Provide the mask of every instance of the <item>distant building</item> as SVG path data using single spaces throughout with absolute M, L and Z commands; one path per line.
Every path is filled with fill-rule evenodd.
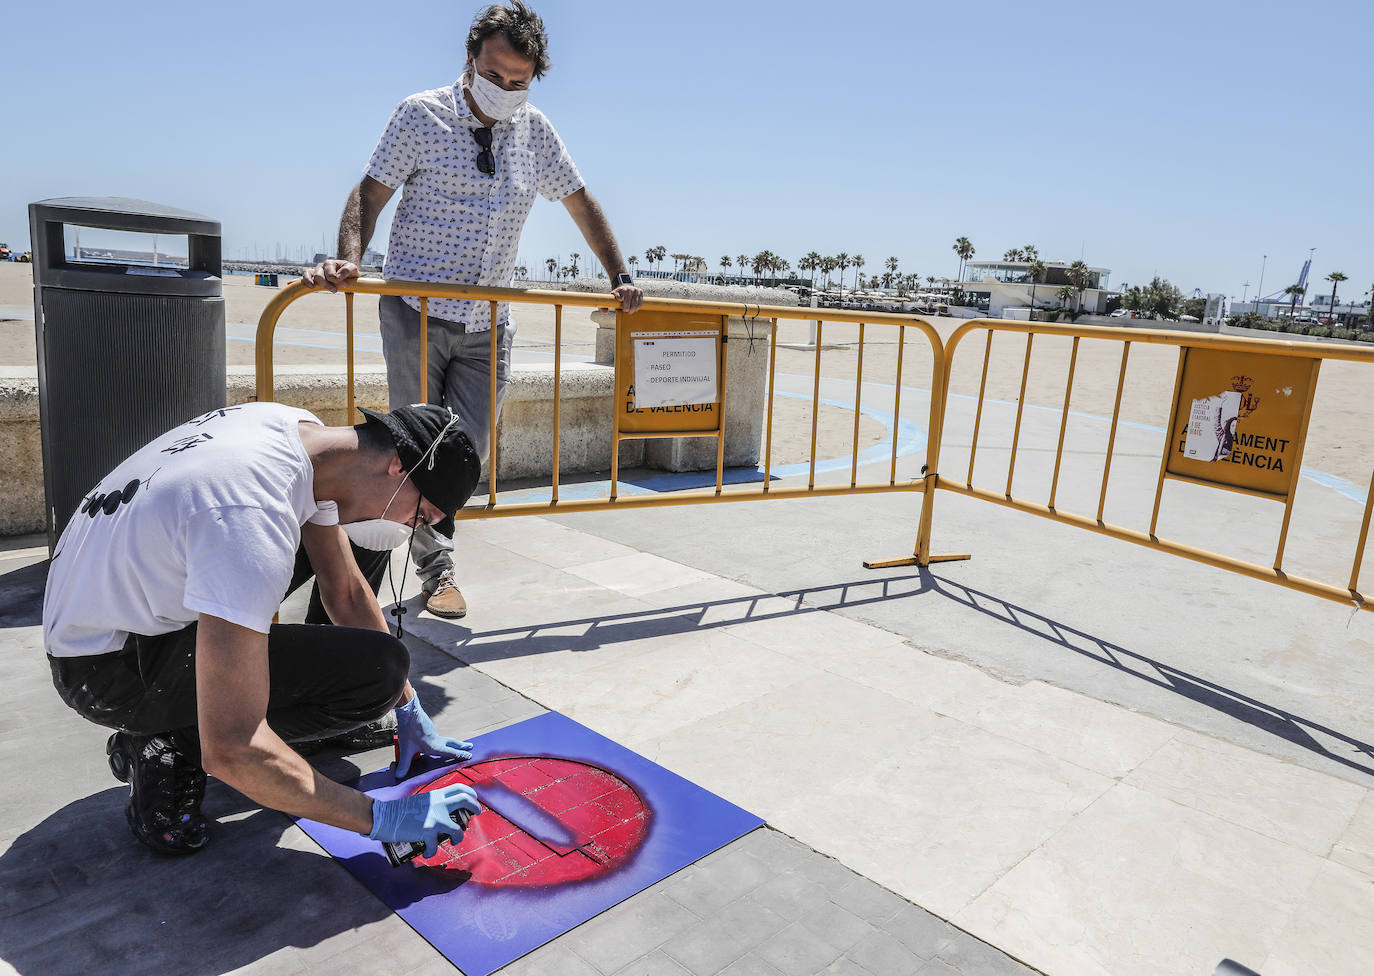
M 1271 298 L 1258 301 L 1232 302 L 1228 312 L 1233 315 L 1256 312 L 1268 318 L 1278 319 L 1291 317 L 1327 323 L 1332 315 L 1331 295 L 1327 293 L 1312 296 L 1310 301 L 1299 300 L 1295 306 L 1290 299 Z M 1370 307 L 1368 303 L 1340 301 L 1339 296 L 1334 311 L 1337 318 L 1342 321 L 1369 315 Z
M 966 265 L 967 277 L 962 287 L 969 299 L 990 317 L 1003 317 L 1004 309 L 1030 307 L 1032 291 L 1029 261 L 989 261 L 985 262 L 970 262 Z M 1044 281 L 1034 282 L 1034 302 L 1036 308 L 1056 308 L 1062 305 L 1057 291 L 1064 286 L 1073 287 L 1068 277 L 1069 263 L 1045 261 Z M 1108 300 L 1120 293 L 1108 288 L 1109 268 L 1089 268 L 1088 287 L 1082 292 L 1081 309 L 1086 314 L 1105 314 Z M 1078 300 L 1076 294 L 1071 306 Z

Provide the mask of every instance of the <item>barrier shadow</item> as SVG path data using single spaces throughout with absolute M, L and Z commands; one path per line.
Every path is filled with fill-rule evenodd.
M 547 623 L 477 631 L 459 621 L 425 620 L 426 632 L 443 637 L 442 645 L 462 655 L 462 660 L 470 664 L 563 651 L 592 652 L 623 641 L 659 638 L 769 620 L 793 619 L 844 607 L 855 607 L 919 595 L 929 587 L 929 581 L 914 574 L 740 597 L 714 599 L 643 610 L 570 618 Z M 833 591 L 833 598 L 807 600 Z
M 1078 654 L 1126 675 L 1189 700 L 1353 770 L 1374 776 L 1374 745 L 1304 717 L 1104 639 L 1097 637 L 985 592 L 922 570 L 921 575 L 929 580 L 925 589 L 1061 648 Z M 1332 751 L 1315 736 L 1323 735 L 1346 745 L 1367 761 L 1360 761 Z
M 1045 616 L 990 594 L 919 569 L 888 577 L 865 578 L 749 596 L 701 601 L 643 610 L 572 618 L 536 625 L 477 632 L 457 622 L 442 622 L 447 647 L 471 664 L 562 651 L 590 653 L 622 641 L 660 638 L 773 619 L 799 618 L 832 610 L 848 610 L 927 595 L 943 597 L 1062 648 L 1210 709 L 1356 771 L 1374 776 L 1374 745 L 1323 724 Z M 1332 751 L 1318 736 L 1347 745 L 1360 759 Z
M 43 599 L 49 564 L 46 558 L 0 574 L 0 630 L 41 625 Z

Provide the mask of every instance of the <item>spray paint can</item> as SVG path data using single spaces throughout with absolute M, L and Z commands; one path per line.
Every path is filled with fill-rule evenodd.
M 404 841 L 398 842 L 383 842 L 382 846 L 392 867 L 398 867 L 422 855 L 424 851 L 424 844 Z M 466 830 L 471 817 L 468 811 L 460 809 L 454 812 L 454 818 L 462 829 Z M 442 833 L 437 836 L 443 841 L 451 841 L 450 835 Z

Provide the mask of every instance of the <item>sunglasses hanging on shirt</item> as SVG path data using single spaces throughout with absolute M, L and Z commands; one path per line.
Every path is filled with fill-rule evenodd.
M 495 171 L 494 157 L 491 149 L 493 138 L 492 128 L 483 126 L 472 130 L 473 135 L 480 148 L 476 161 L 480 172 L 487 175 L 493 175 Z

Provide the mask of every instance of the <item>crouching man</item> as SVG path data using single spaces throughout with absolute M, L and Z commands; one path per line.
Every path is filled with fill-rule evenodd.
M 63 701 L 85 718 L 115 730 L 107 746 L 111 770 L 132 787 L 125 811 L 134 836 L 156 852 L 179 855 L 202 849 L 208 837 L 201 808 L 207 772 L 262 805 L 388 841 L 423 842 L 432 853 L 439 832 L 460 840 L 455 811 L 479 812 L 475 794 L 465 786 L 380 802 L 319 775 L 289 744 L 320 740 L 373 723 L 395 707 L 404 773 L 413 754 L 470 759 L 471 744 L 439 736 L 408 681 L 409 653 L 389 632 L 371 587 L 353 557 L 345 527 L 383 550 L 398 544 L 419 524 L 448 526 L 477 483 L 481 463 L 461 422 L 445 408 L 424 404 L 373 414 L 357 427 L 327 427 L 305 411 L 267 402 L 216 410 L 165 433 L 124 461 L 92 491 L 61 535 L 52 561 L 43 606 L 43 633 L 55 685 Z M 314 575 L 333 626 L 273 624 L 272 620 L 284 596 Z

